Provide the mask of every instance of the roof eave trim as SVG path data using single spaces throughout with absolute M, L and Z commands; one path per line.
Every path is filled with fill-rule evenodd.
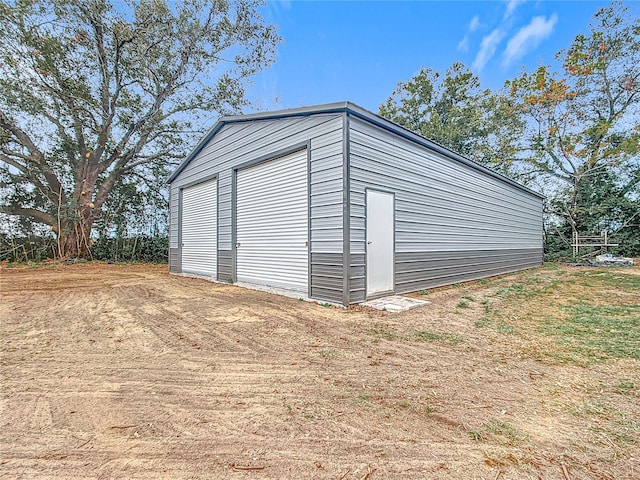
M 419 135 L 409 130 L 404 127 L 372 113 L 352 103 L 348 103 L 347 111 L 353 115 L 381 128 L 395 134 L 426 147 L 454 160 L 490 176 L 494 177 L 528 193 L 529 193 L 544 200 L 545 196 L 509 178 L 504 175 L 477 163 L 437 143 Z

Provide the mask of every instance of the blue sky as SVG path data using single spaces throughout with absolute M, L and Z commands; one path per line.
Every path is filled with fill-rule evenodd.
M 456 60 L 462 62 L 479 75 L 483 87 L 497 89 L 508 79 L 516 77 L 523 67 L 529 71 L 541 64 L 553 64 L 556 51 L 569 46 L 576 34 L 587 31 L 593 15 L 599 8 L 610 3 L 598 1 L 343 1 L 268 0 L 262 12 L 267 22 L 279 25 L 284 44 L 280 45 L 276 64 L 255 77 L 248 93 L 255 103 L 254 110 L 272 110 L 348 100 L 375 112 L 390 95 L 399 81 L 406 81 L 417 73 L 422 66 L 443 71 Z M 637 15 L 640 4 L 636 1 L 629 3 Z

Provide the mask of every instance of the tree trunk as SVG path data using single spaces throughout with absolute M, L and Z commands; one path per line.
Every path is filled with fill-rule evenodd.
M 58 248 L 58 256 L 61 258 L 92 258 L 90 246 L 91 246 L 90 239 L 93 223 L 95 219 L 92 212 L 88 209 L 84 209 L 80 214 L 78 219 L 74 221 L 70 220 L 64 222 L 61 226 L 61 230 L 58 234 L 57 240 Z

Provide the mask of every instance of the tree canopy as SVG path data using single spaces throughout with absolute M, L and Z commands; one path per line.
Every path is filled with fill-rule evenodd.
M 559 52 L 557 58 L 562 66 L 562 72 L 555 72 L 548 66 L 542 66 L 507 83 L 515 114 L 523 116 L 526 127 L 523 146 L 525 153 L 519 161 L 529 174 L 542 177 L 550 195 L 554 198 L 552 212 L 569 225 L 573 231 L 594 233 L 593 228 L 599 228 L 614 231 L 624 228 L 633 228 L 633 223 L 618 221 L 608 223 L 588 221 L 585 217 L 587 211 L 595 211 L 593 201 L 604 202 L 597 194 L 587 206 L 584 193 L 601 185 L 612 194 L 616 193 L 622 203 L 638 197 L 640 158 L 640 19 L 632 18 L 628 8 L 620 3 L 615 3 L 596 12 L 588 35 L 578 34 L 568 49 Z
M 0 183 L 3 212 L 22 216 L 47 225 L 58 235 L 60 256 L 86 255 L 92 227 L 113 195 L 143 181 L 154 188 L 201 131 L 203 120 L 220 114 L 238 111 L 247 104 L 244 87 L 247 79 L 273 62 L 280 38 L 276 27 L 266 24 L 258 12 L 259 0 L 189 0 L 177 3 L 166 0 L 146 0 L 111 3 L 107 0 L 67 0 L 7 1 L 0 1 Z
M 436 70 L 421 68 L 418 74 L 406 82 L 400 82 L 386 102 L 380 106 L 379 114 L 429 139 L 482 164 L 504 172 L 509 172 L 516 153 L 516 140 L 522 129 L 520 118 L 509 114 L 510 106 L 504 97 L 488 89 L 481 89 L 479 78 L 461 63 L 456 62 L 442 75 Z

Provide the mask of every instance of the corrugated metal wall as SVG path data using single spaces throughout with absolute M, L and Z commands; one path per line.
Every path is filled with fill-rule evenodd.
M 400 293 L 473 279 L 539 265 L 542 261 L 542 200 L 516 187 L 435 152 L 355 117 L 349 118 L 350 177 L 350 303 L 356 303 L 365 300 L 365 188 L 379 188 L 396 193 L 396 234 L 395 289 Z
M 195 157 L 172 180 L 170 195 L 170 272 L 181 272 L 178 238 L 180 216 L 179 193 L 181 188 L 213 175 L 218 176 L 218 279 L 225 282 L 232 279 L 235 261 L 232 216 L 233 201 L 232 182 L 234 169 L 254 161 L 280 155 L 306 144 L 311 156 L 309 168 L 310 294 L 312 298 L 343 303 L 345 290 L 349 292 L 349 303 L 359 303 L 366 298 L 366 215 L 365 188 L 378 189 L 395 193 L 395 291 L 400 293 L 482 277 L 539 265 L 542 261 L 542 201 L 539 197 L 360 118 L 348 108 L 338 112 L 286 116 L 270 119 L 253 118 L 246 121 L 231 121 L 222 126 Z M 343 266 L 349 264 L 349 276 L 345 278 Z M 342 127 L 348 114 L 348 132 Z M 351 159 L 346 165 L 343 161 L 345 154 Z
M 231 278 L 233 271 L 232 220 L 232 170 L 238 166 L 309 141 L 311 146 L 310 185 L 310 239 L 311 297 L 336 302 L 342 302 L 343 265 L 343 223 L 342 219 L 343 199 L 343 114 L 320 114 L 311 116 L 298 116 L 269 120 L 257 120 L 229 123 L 223 126 L 172 182 L 170 200 L 170 263 L 170 270 L 175 271 L 180 267 L 174 264 L 178 256 L 179 189 L 197 180 L 214 174 L 218 174 L 218 207 L 219 211 L 218 240 L 218 279 L 224 281 Z

